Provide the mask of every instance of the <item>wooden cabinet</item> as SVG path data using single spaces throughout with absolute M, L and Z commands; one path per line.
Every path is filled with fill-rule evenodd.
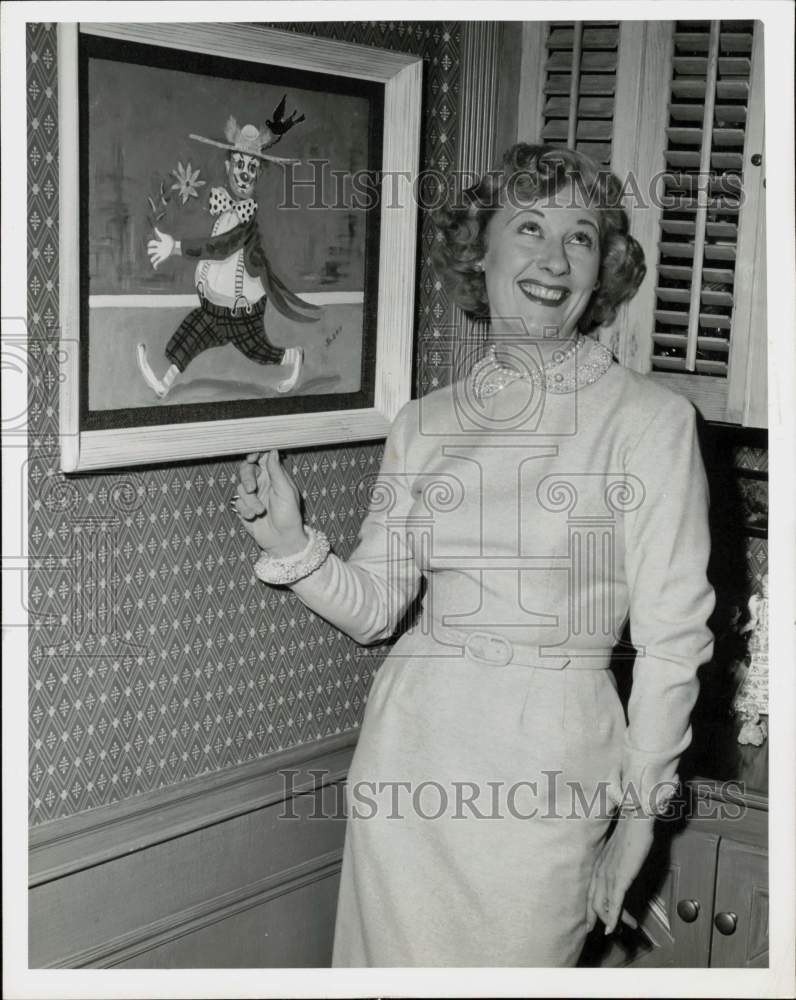
M 641 917 L 641 926 L 655 947 L 651 954 L 655 965 L 671 965 L 679 967 L 702 967 L 708 965 L 711 933 L 711 903 L 714 893 L 715 861 L 720 841 L 717 835 L 685 831 L 672 839 L 670 856 L 661 887 L 651 900 Z
M 642 915 L 641 926 L 652 946 L 638 962 L 630 961 L 630 965 L 685 968 L 716 967 L 733 968 L 766 967 L 768 958 L 768 908 L 767 853 L 764 848 L 687 828 L 673 840 L 670 858 L 661 888 L 651 899 Z
M 664 823 L 644 870 L 626 898 L 627 909 L 639 919 L 640 927 L 636 932 L 622 928 L 607 946 L 595 940 L 588 945 L 582 964 L 602 967 L 679 968 L 751 968 L 768 966 L 768 894 L 767 815 L 762 798 L 727 802 L 712 794 L 695 796 L 695 815 L 676 831 L 666 831 Z
M 720 841 L 713 911 L 713 927 L 711 935 L 710 966 L 715 967 L 740 968 L 755 968 L 768 966 L 768 858 L 766 849 L 729 840 Z

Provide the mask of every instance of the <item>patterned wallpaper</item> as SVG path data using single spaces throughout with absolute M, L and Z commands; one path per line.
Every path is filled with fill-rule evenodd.
M 28 125 L 29 537 L 30 690 L 30 823 L 36 825 L 357 727 L 380 651 L 366 651 L 306 610 L 293 595 L 261 586 L 252 575 L 253 545 L 240 529 L 228 503 L 235 489 L 235 462 L 220 461 L 66 478 L 58 470 L 58 109 L 56 26 L 40 23 L 28 27 L 27 109 Z M 447 171 L 456 159 L 460 32 L 457 24 L 409 23 L 291 25 L 294 30 L 417 54 L 425 59 L 422 166 Z M 305 498 L 308 519 L 325 529 L 336 551 L 345 556 L 353 546 L 364 511 L 364 498 L 356 486 L 380 461 L 381 445 L 375 443 L 290 453 L 285 460 Z M 450 315 L 448 303 L 432 272 L 428 252 L 433 235 L 430 220 L 421 213 L 417 294 L 418 392 L 446 381 L 446 357 L 433 346 Z

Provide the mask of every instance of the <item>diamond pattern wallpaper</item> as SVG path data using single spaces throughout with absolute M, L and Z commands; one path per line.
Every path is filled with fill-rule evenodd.
M 234 462 L 222 461 L 66 478 L 59 472 L 58 431 L 58 140 L 57 43 L 55 25 L 29 24 L 27 85 L 29 422 L 30 821 L 33 826 L 358 727 L 372 676 L 385 651 L 363 649 L 308 611 L 292 594 L 262 586 L 253 575 L 254 546 L 237 524 L 229 502 L 236 488 Z M 460 29 L 456 24 L 421 23 L 310 24 L 279 27 L 419 54 L 425 60 L 422 165 L 447 172 L 456 159 Z M 357 484 L 380 463 L 380 444 L 289 453 L 285 461 L 304 497 L 308 521 L 323 528 L 338 553 L 345 556 L 354 545 L 366 504 Z M 433 235 L 430 219 L 421 212 L 417 305 L 417 390 L 421 393 L 447 381 L 446 358 L 432 346 L 449 320 L 450 306 L 433 272 L 428 254 Z

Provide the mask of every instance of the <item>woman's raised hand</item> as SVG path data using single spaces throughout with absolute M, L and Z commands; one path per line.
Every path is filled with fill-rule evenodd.
M 260 547 L 273 557 L 282 558 L 302 551 L 307 546 L 307 537 L 303 529 L 299 492 L 296 486 L 281 464 L 277 450 L 249 454 L 239 467 L 239 484 L 236 496 L 236 510 L 246 529 Z

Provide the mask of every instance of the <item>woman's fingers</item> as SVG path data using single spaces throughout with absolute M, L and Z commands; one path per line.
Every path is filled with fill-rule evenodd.
M 266 471 L 270 477 L 275 489 L 280 493 L 284 493 L 285 484 L 290 482 L 281 464 L 278 449 L 274 449 L 266 455 Z
M 593 902 L 595 890 L 595 875 L 593 871 L 587 892 L 586 909 L 586 922 L 588 931 L 591 931 L 595 923 L 593 909 Z
M 262 501 L 267 503 L 273 487 L 271 476 L 268 469 L 268 453 L 263 453 L 255 467 L 257 475 L 257 495 Z
M 257 493 L 257 466 L 254 464 L 247 460 L 241 464 L 239 469 L 240 477 L 240 485 L 246 493 Z
M 622 911 L 624 899 L 628 885 L 622 882 L 614 882 L 610 889 L 609 898 L 609 904 L 607 917 L 604 921 L 606 925 L 605 934 L 613 933 L 620 919 Z
M 638 928 L 638 921 L 623 908 L 625 896 L 637 875 L 647 855 L 653 839 L 654 819 L 645 820 L 635 819 L 620 820 L 620 824 L 605 844 L 595 864 L 587 895 L 587 926 L 590 931 L 598 918 L 604 923 L 606 935 L 613 933 L 621 919 L 633 928 Z
M 604 895 L 605 889 L 601 875 L 601 868 L 599 860 L 593 871 L 587 896 L 587 927 L 590 932 L 595 925 L 597 917 L 603 918 L 600 912 L 598 900 Z
M 290 477 L 284 469 L 280 461 L 278 450 L 275 449 L 268 453 L 268 456 L 266 469 L 270 476 L 274 488 L 279 495 L 283 497 L 287 497 L 291 495 L 295 496 L 297 492 L 295 485 Z
M 261 452 L 254 452 L 246 455 L 246 460 L 240 464 L 240 480 L 247 492 L 252 493 L 257 492 L 258 488 L 259 463 L 264 454 Z
M 254 494 L 239 493 L 235 496 L 234 506 L 236 513 L 245 520 L 253 520 L 261 516 L 265 511 L 265 506 Z
M 600 901 L 600 918 L 605 926 L 605 934 L 607 935 L 613 932 L 621 905 L 621 898 L 617 900 L 614 892 L 608 887 Z
M 241 480 L 236 493 L 236 501 L 238 513 L 248 518 L 263 516 L 268 506 L 258 490 L 251 492 L 247 491 L 243 482 Z
M 611 869 L 612 849 L 609 840 L 595 865 L 587 895 L 587 913 L 586 920 L 588 932 L 593 929 L 598 918 L 604 925 L 606 934 L 612 933 L 619 919 L 625 892 L 620 890 Z

